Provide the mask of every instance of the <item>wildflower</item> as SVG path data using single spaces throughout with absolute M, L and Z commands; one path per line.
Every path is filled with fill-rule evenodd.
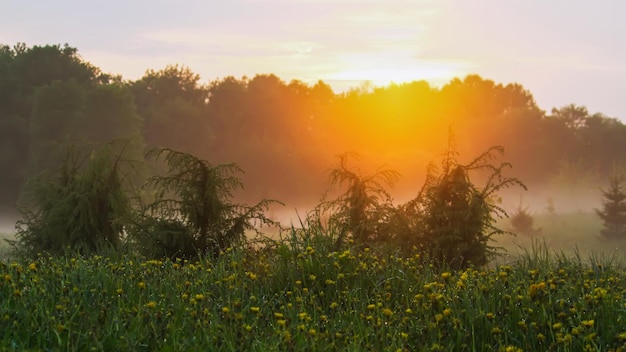
M 202 294 L 197 294 L 193 297 L 198 301 L 200 301 L 204 299 L 204 295 Z
M 622 341 L 626 340 L 626 332 L 621 332 L 623 333 L 618 334 L 618 338 L 621 342 Z
M 308 333 L 309 333 L 310 336 L 315 336 L 316 334 L 316 330 L 314 329 L 309 329 Z
M 338 306 L 339 305 L 335 302 L 333 302 L 330 304 L 330 308 L 332 309 L 336 309 Z
M 222 313 L 225 314 L 229 313 L 230 311 L 231 310 L 227 307 L 222 307 Z
M 594 320 L 584 320 L 580 323 L 584 326 L 588 328 L 590 328 L 594 326 Z
M 388 317 L 394 316 L 392 315 L 394 314 L 392 310 L 388 308 L 384 308 L 382 311 L 382 314 Z
M 260 312 L 260 308 L 258 307 L 253 306 L 253 307 L 250 308 L 250 310 L 254 313 L 258 313 Z
M 142 281 L 138 283 L 138 288 L 141 289 L 145 289 L 146 287 L 146 286 L 145 282 Z
M 146 302 L 145 307 L 150 308 L 151 308 L 151 309 L 156 307 L 156 303 L 155 301 L 151 301 L 147 303 Z
M 501 334 L 502 332 L 502 331 L 499 327 L 495 327 L 491 329 L 491 333 L 495 335 Z
M 29 264 L 29 270 L 33 271 L 37 271 L 37 268 L 36 263 L 32 262 L 34 263 Z
M 368 306 L 367 304 L 367 309 L 370 310 L 374 310 L 376 306 L 375 304 L 369 304 Z
M 250 325 L 245 325 L 245 330 L 249 332 L 253 329 L 252 328 Z
M 562 323 L 556 323 L 552 325 L 552 329 L 555 330 L 560 330 L 562 327 Z
M 278 319 L 280 320 L 277 320 L 277 325 L 282 326 L 280 327 L 284 327 L 286 324 L 286 320 L 282 319 Z
M 274 315 L 274 317 L 280 319 L 284 317 L 282 313 L 278 312 L 275 312 Z

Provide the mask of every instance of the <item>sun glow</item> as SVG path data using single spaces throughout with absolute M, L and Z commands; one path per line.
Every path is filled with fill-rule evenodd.
M 328 80 L 336 82 L 345 82 L 353 85 L 359 82 L 370 82 L 376 87 L 386 86 L 392 83 L 401 83 L 424 80 L 436 85 L 440 85 L 447 82 L 456 77 L 462 77 L 468 73 L 470 65 L 466 62 L 450 61 L 443 60 L 439 61 L 416 61 L 409 63 L 395 62 L 386 60 L 381 60 L 376 63 L 370 62 L 356 63 L 352 65 L 348 66 L 333 74 L 329 75 Z

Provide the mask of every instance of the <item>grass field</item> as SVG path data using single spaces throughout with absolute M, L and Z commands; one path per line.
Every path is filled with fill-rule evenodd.
M 303 233 L 264 251 L 229 250 L 218 260 L 193 262 L 148 260 L 132 255 L 51 258 L 44 256 L 32 261 L 7 262 L 0 264 L 0 350 L 137 351 L 274 351 L 362 351 L 620 351 L 626 349 L 626 266 L 619 258 L 581 257 L 552 253 L 547 244 L 536 246 L 511 264 L 454 272 L 438 270 L 417 254 L 405 259 L 373 248 L 347 248 L 335 253 L 328 249 L 323 233 Z M 549 226 L 544 227 L 544 236 L 549 239 Z M 566 225 L 556 222 L 555 230 Z

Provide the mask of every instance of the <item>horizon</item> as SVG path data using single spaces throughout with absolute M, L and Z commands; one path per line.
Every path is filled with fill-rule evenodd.
M 532 93 L 539 107 L 546 111 L 573 103 L 587 107 L 590 113 L 599 113 L 626 121 L 626 105 L 621 103 L 621 92 L 626 90 L 626 24 L 620 17 L 626 5 L 616 0 L 607 0 L 591 3 L 582 0 L 546 2 L 534 0 L 521 3 L 481 0 L 469 4 L 460 0 L 394 0 L 390 1 L 318 0 L 236 0 L 228 2 L 172 1 L 165 0 L 125 2 L 114 0 L 101 6 L 70 0 L 54 3 L 39 0 L 30 2 L 9 1 L 0 17 L 0 43 L 11 45 L 24 41 L 28 46 L 64 44 L 77 48 L 83 58 L 107 73 L 118 74 L 129 80 L 140 79 L 148 69 L 159 70 L 168 65 L 180 64 L 200 75 L 203 83 L 228 76 L 239 77 L 271 73 L 286 81 L 297 79 L 310 84 L 322 79 L 337 92 L 359 87 L 368 80 L 375 86 L 424 80 L 438 87 L 455 77 L 462 78 L 471 73 L 501 84 L 518 83 Z

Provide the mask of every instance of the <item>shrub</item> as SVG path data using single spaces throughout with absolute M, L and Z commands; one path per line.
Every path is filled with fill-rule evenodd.
M 232 203 L 233 191 L 243 187 L 241 180 L 233 175 L 243 171 L 235 164 L 224 164 L 215 166 L 190 154 L 168 149 L 154 149 L 148 153 L 148 157 L 165 161 L 169 169 L 166 175 L 156 175 L 149 179 L 146 186 L 153 189 L 154 199 L 148 202 L 142 201 L 135 223 L 130 232 L 130 236 L 144 254 L 157 257 L 174 256 L 188 257 L 206 253 L 216 256 L 227 248 L 242 242 L 246 230 L 255 228 L 255 221 L 265 224 L 274 223 L 263 215 L 263 211 L 274 201 L 264 200 L 253 206 Z
M 381 168 L 371 175 L 364 175 L 358 170 L 347 167 L 349 154 L 339 155 L 337 166 L 330 171 L 331 184 L 338 186 L 347 185 L 347 190 L 334 200 L 325 202 L 321 206 L 322 210 L 317 211 L 327 212 L 331 214 L 330 221 L 340 225 L 343 229 L 338 239 L 339 243 L 344 240 L 345 235 L 351 235 L 358 243 L 367 243 L 378 240 L 385 235 L 379 231 L 379 225 L 385 221 L 385 211 L 391 203 L 391 198 L 385 189 L 384 185 L 391 186 L 398 180 L 399 174 L 395 171 Z
M 57 254 L 63 253 L 69 247 L 82 253 L 93 252 L 104 246 L 118 248 L 131 208 L 130 199 L 125 185 L 129 175 L 125 170 L 124 164 L 129 162 L 124 158 L 125 146 L 115 152 L 115 141 L 93 150 L 88 157 L 80 154 L 75 146 L 68 147 L 63 154 L 64 158 L 59 169 L 45 171 L 28 181 L 25 200 L 20 205 L 22 219 L 17 222 L 16 239 L 13 243 L 15 250 L 27 255 L 35 255 L 42 252 Z
M 411 244 L 424 251 L 437 263 L 454 268 L 462 268 L 472 265 L 483 265 L 496 253 L 494 248 L 490 246 L 489 241 L 493 235 L 506 233 L 495 226 L 496 217 L 502 218 L 507 216 L 506 212 L 494 202 L 497 192 L 504 188 L 515 185 L 526 188 L 518 179 L 503 176 L 504 169 L 512 166 L 508 163 L 492 164 L 491 161 L 498 155 L 503 155 L 503 148 L 498 146 L 492 147 L 468 164 L 464 165 L 457 162 L 456 157 L 457 153 L 450 145 L 441 165 L 441 171 L 433 165 L 430 166 L 425 184 L 416 198 L 398 208 L 393 217 L 399 238 L 403 241 L 405 248 L 410 247 Z M 485 185 L 481 188 L 476 187 L 469 178 L 470 171 L 487 171 L 488 177 Z

